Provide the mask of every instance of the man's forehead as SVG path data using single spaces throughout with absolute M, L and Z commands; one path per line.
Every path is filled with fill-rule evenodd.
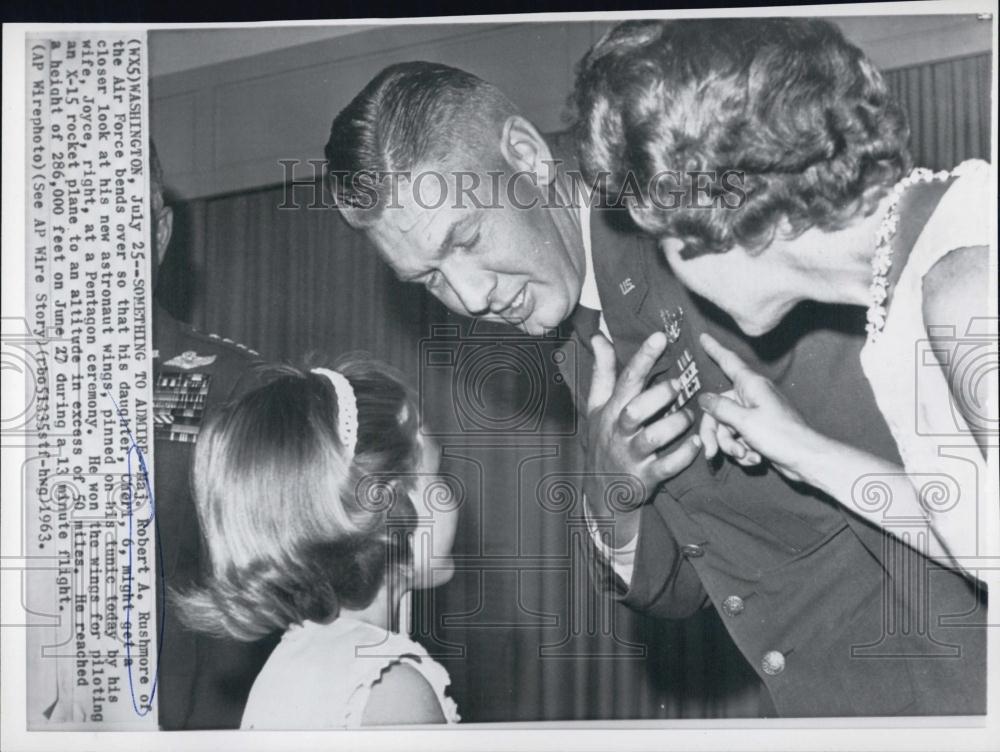
M 399 201 L 384 208 L 381 215 L 373 227 L 377 234 L 387 240 L 395 240 L 425 250 L 437 250 L 448 233 L 449 228 L 459 217 L 459 211 L 451 207 L 446 203 L 440 206 L 423 205 L 406 197 L 400 197 Z
M 448 207 L 447 201 L 438 205 L 419 201 L 408 195 L 401 195 L 397 201 L 391 203 L 383 209 L 379 222 L 389 231 L 396 234 L 407 236 L 412 236 L 428 234 L 441 227 L 447 225 L 450 218 L 447 211 Z
M 425 271 L 437 261 L 439 251 L 451 228 L 460 217 L 462 213 L 446 203 L 440 207 L 421 206 L 408 198 L 401 197 L 396 203 L 385 207 L 380 216 L 368 229 L 367 233 L 379 249 L 382 256 L 400 277 L 405 278 Z
M 387 185 L 380 198 L 385 204 L 380 220 L 388 231 L 402 235 L 438 234 L 437 241 L 439 246 L 450 226 L 477 207 L 494 205 L 496 201 L 496 187 L 491 184 L 489 178 L 476 172 L 456 168 L 444 163 L 419 167 Z

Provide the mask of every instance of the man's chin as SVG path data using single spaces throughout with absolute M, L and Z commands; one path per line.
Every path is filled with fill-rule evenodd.
M 543 336 L 559 327 L 564 321 L 568 319 L 572 311 L 568 311 L 561 315 L 561 311 L 556 312 L 542 311 L 537 310 L 532 312 L 519 327 L 522 331 L 532 336 Z
M 750 338 L 756 338 L 766 335 L 780 323 L 781 318 L 772 318 L 766 319 L 761 318 L 747 319 L 738 319 L 737 323 L 743 334 Z
M 506 323 L 531 336 L 543 336 L 549 332 L 556 329 L 569 315 L 560 317 L 543 311 L 534 310 L 525 318 L 521 320 L 504 319 Z
M 523 322 L 518 328 L 523 332 L 531 336 L 543 336 L 549 331 L 556 327 L 546 325 L 537 319 L 532 317 Z

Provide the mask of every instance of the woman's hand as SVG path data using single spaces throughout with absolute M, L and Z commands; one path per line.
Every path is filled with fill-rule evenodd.
M 699 428 L 699 436 L 705 448 L 705 457 L 710 460 L 720 451 L 731 457 L 739 464 L 744 467 L 752 467 L 760 464 L 763 460 L 759 453 L 751 449 L 747 443 L 729 426 L 717 420 L 711 415 L 704 411 Z M 719 396 L 735 401 L 737 397 L 735 390 L 728 390 Z
M 905 469 L 874 455 L 820 434 L 811 428 L 768 379 L 754 372 L 735 354 L 704 333 L 700 339 L 703 348 L 732 381 L 734 389 L 724 394 L 704 393 L 697 398 L 706 415 L 701 429 L 718 437 L 718 449 L 739 459 L 739 441 L 770 460 L 777 470 L 791 480 L 805 482 L 836 500 L 847 509 L 888 532 L 898 535 L 898 531 L 886 526 L 885 505 L 873 505 L 865 498 L 866 479 L 876 478 L 884 490 L 878 494 L 891 501 L 893 519 L 928 520 L 932 530 L 921 551 L 946 567 L 962 570 L 961 552 L 976 551 L 977 505 L 957 505 L 942 515 L 925 504 Z
M 771 381 L 750 369 L 736 354 L 724 347 L 708 334 L 701 334 L 700 341 L 705 351 L 719 366 L 733 384 L 733 389 L 723 394 L 707 393 L 699 395 L 698 402 L 705 414 L 699 431 L 709 459 L 720 450 L 744 466 L 758 464 L 764 456 L 785 476 L 796 481 L 806 480 L 804 471 L 822 450 L 824 438 L 810 428 L 793 406 L 784 398 Z

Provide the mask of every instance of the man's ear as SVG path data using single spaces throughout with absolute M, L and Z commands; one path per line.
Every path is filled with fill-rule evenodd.
M 155 233 L 157 264 L 162 263 L 172 235 L 173 223 L 174 217 L 172 207 L 165 206 L 159 210 L 156 216 L 156 222 Z
M 537 174 L 539 185 L 548 185 L 555 177 L 555 168 L 551 152 L 545 140 L 535 127 L 525 117 L 514 115 L 507 118 L 503 127 L 501 139 L 501 152 L 508 165 L 515 171 L 522 171 Z

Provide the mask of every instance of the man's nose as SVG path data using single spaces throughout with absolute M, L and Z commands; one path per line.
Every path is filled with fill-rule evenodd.
M 490 312 L 491 299 L 496 287 L 496 275 L 484 272 L 472 272 L 468 270 L 462 270 L 456 276 L 451 285 L 455 293 L 470 316 L 477 316 L 484 315 Z

